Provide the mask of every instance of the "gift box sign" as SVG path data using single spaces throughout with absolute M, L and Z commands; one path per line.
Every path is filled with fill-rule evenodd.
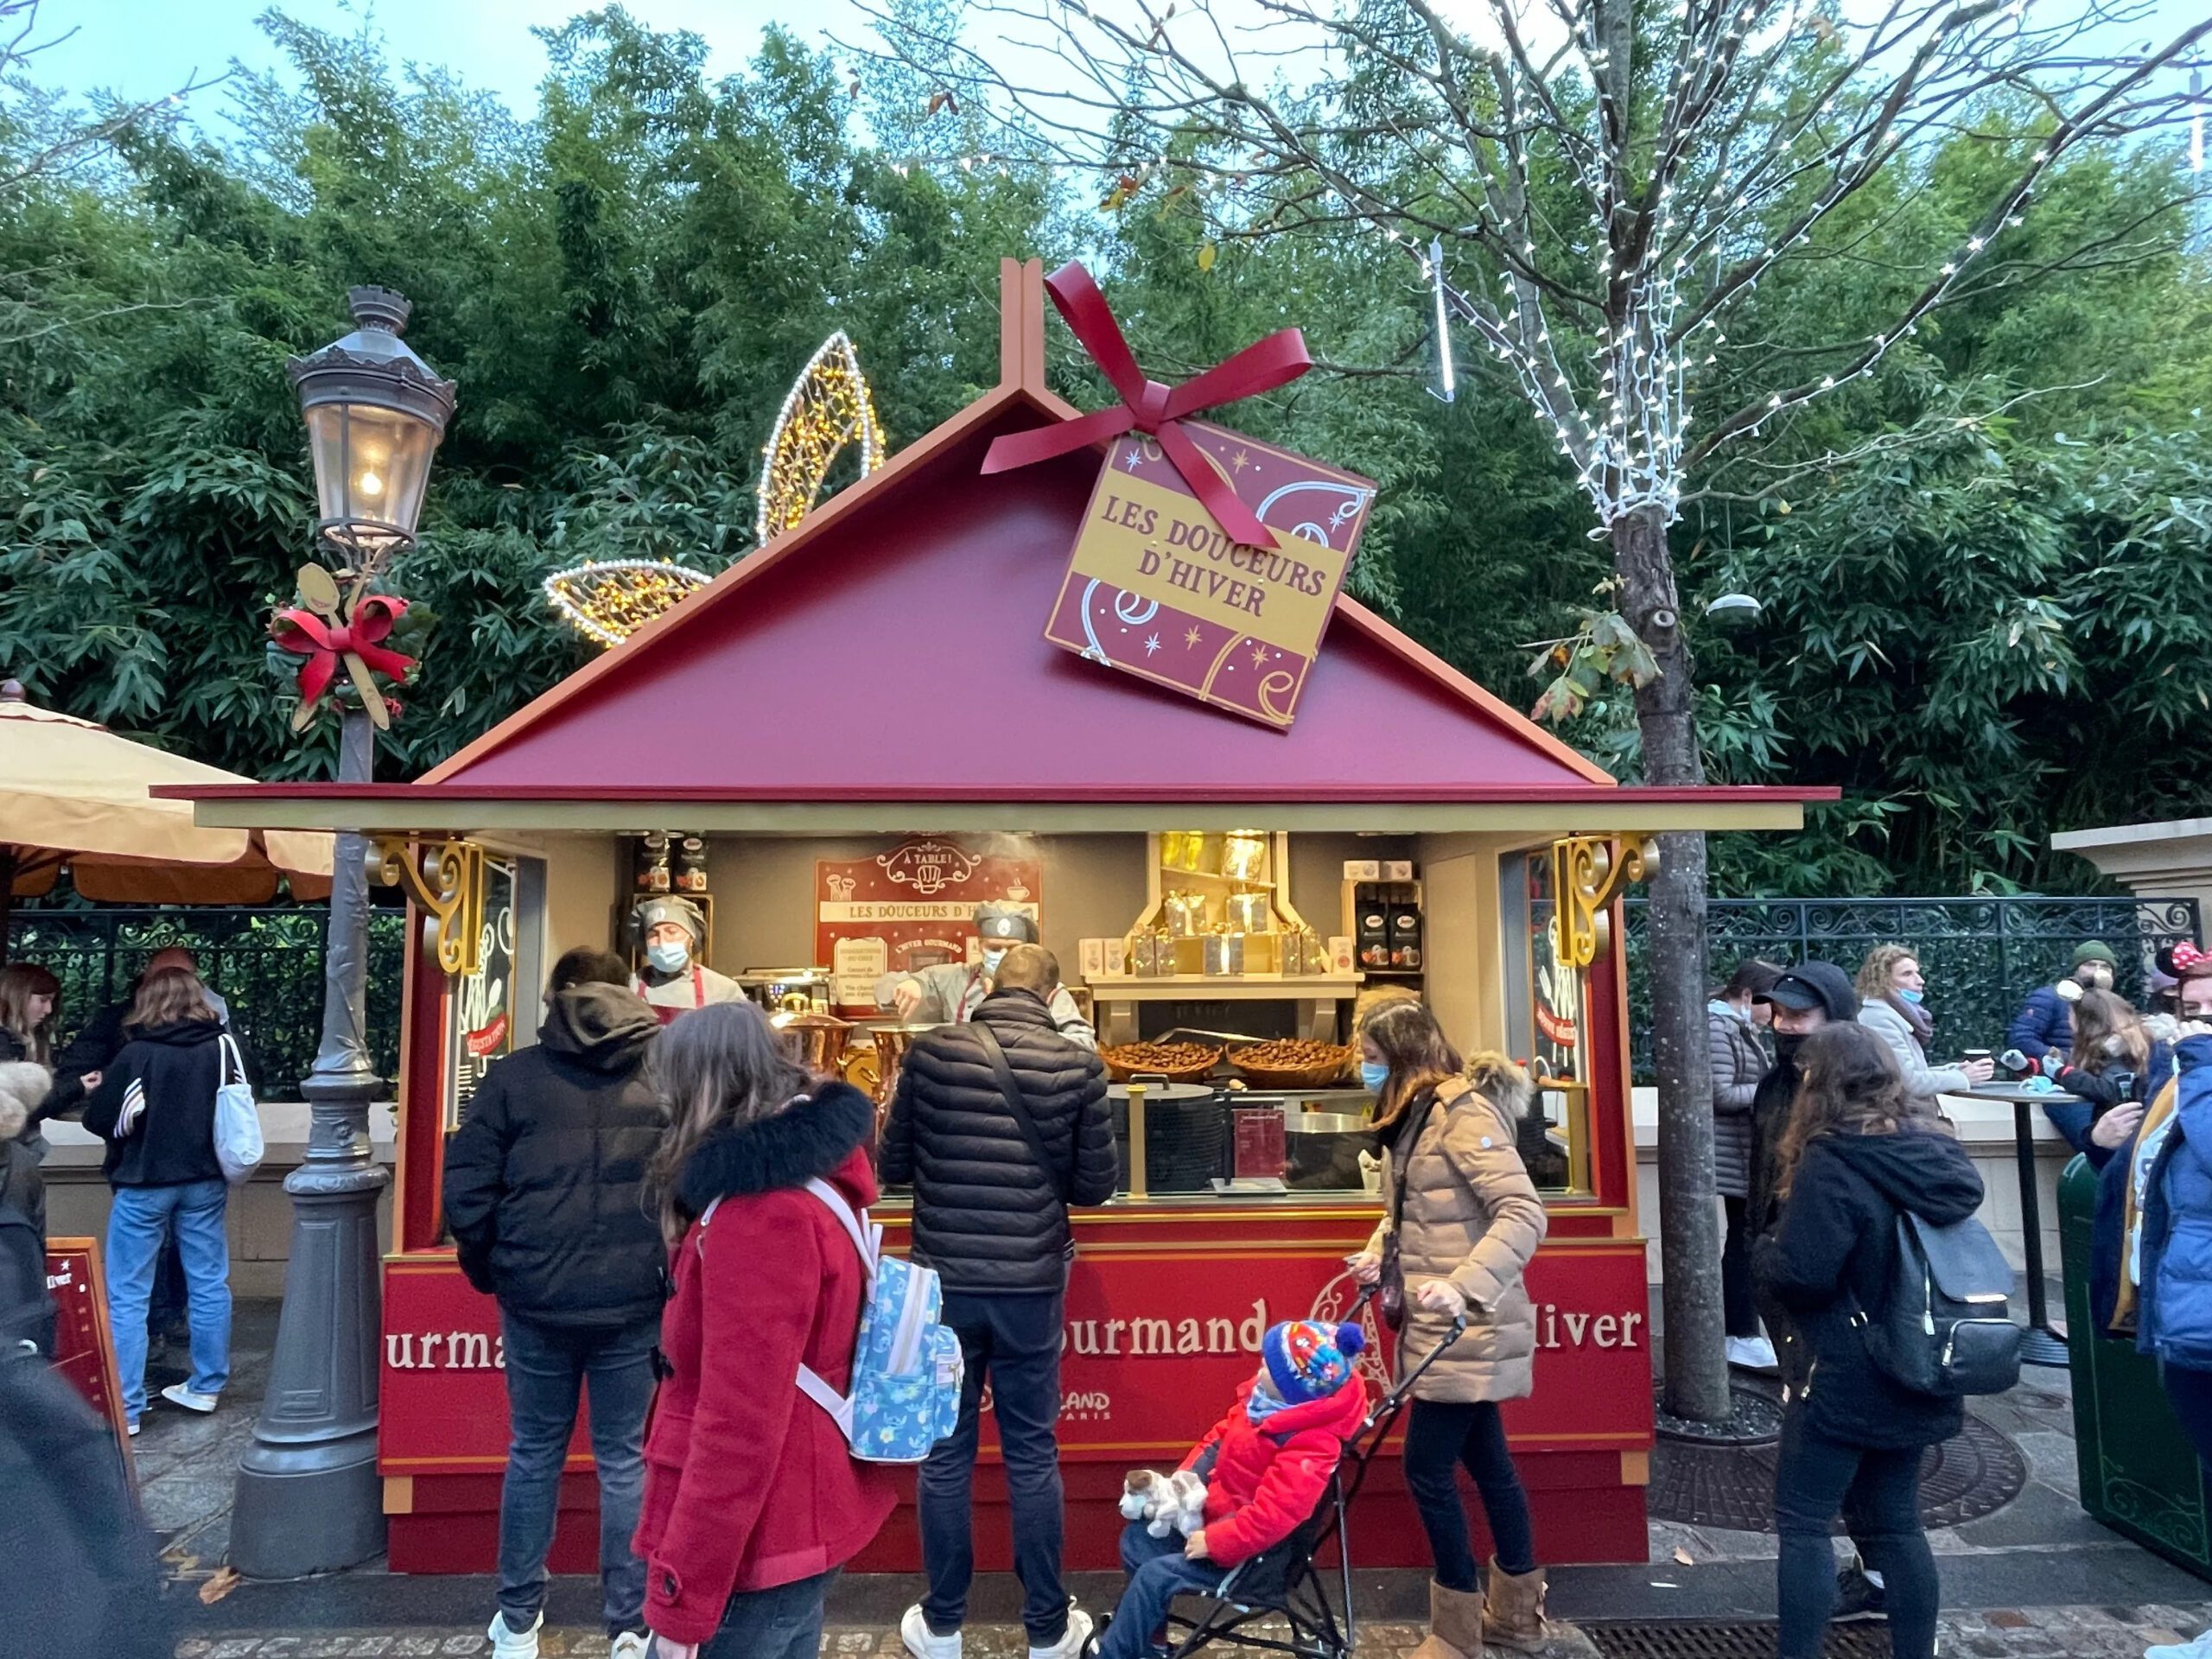
M 1297 329 L 1282 329 L 1173 388 L 1144 377 L 1096 285 L 1079 264 L 1069 264 L 1046 282 L 1053 302 L 1121 397 L 1122 403 L 1030 432 L 1001 435 L 985 459 L 986 474 L 1027 465 L 1108 440 L 1110 446 L 1045 632 L 1053 644 L 1279 728 L 1287 728 L 1374 500 L 1375 483 L 1192 416 L 1195 412 L 1283 385 L 1311 366 Z

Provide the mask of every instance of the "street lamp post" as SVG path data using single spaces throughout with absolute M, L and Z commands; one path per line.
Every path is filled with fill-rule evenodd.
M 328 921 L 321 1035 L 312 1071 L 301 1085 L 312 1113 L 305 1160 L 284 1182 L 295 1206 L 285 1292 L 271 1371 L 253 1443 L 242 1458 L 232 1528 L 231 1563 L 245 1577 L 283 1580 L 354 1566 L 385 1548 L 385 1529 L 376 1467 L 380 1312 L 377 1207 L 389 1175 L 373 1162 L 367 1118 L 381 1088 L 365 1043 L 368 842 L 356 833 L 338 836 Z M 399 340 L 410 305 L 392 290 L 363 286 L 348 293 L 357 330 L 319 352 L 288 364 L 308 429 L 321 513 L 315 528 L 353 603 L 413 539 L 433 456 L 454 408 L 454 390 Z M 372 780 L 375 731 L 385 719 L 373 682 L 353 658 L 354 700 L 343 704 L 338 780 Z

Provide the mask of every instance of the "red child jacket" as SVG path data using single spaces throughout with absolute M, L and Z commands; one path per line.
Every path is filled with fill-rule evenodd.
M 1254 1383 L 1240 1386 L 1231 1409 L 1198 1445 L 1181 1466 L 1189 1469 L 1216 1449 L 1205 1508 L 1206 1558 L 1222 1567 L 1233 1567 L 1281 1541 L 1313 1515 L 1342 1455 L 1346 1440 L 1357 1433 L 1368 1407 L 1364 1388 L 1356 1379 L 1321 1399 L 1282 1408 L 1261 1425 L 1249 1421 L 1245 1404 Z
M 802 1361 L 842 1392 L 845 1388 L 867 1281 L 855 1244 L 829 1209 L 799 1185 L 748 1190 L 743 1171 L 704 1227 L 694 1224 L 671 1262 L 675 1293 L 664 1317 L 662 1344 L 671 1373 L 659 1388 L 645 1452 L 647 1483 L 633 1549 L 648 1565 L 646 1623 L 672 1640 L 702 1643 L 715 1633 L 732 1592 L 769 1588 L 822 1573 L 852 1559 L 873 1539 L 895 1503 L 888 1471 L 856 1463 L 830 1415 L 799 1393 L 795 1382 Z M 878 1195 L 865 1151 L 853 1148 L 823 1174 L 857 1208 Z M 843 1106 L 842 1084 L 750 1128 L 807 1131 L 811 1114 Z M 741 1160 L 764 1181 L 795 1179 L 790 1147 L 767 1147 L 764 1156 Z M 692 1190 L 693 1165 L 682 1188 L 687 1204 L 709 1193 Z

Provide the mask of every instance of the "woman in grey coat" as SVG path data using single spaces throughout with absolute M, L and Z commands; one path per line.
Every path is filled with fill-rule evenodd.
M 1757 1033 L 1771 1020 L 1771 1007 L 1754 1000 L 1772 988 L 1783 970 L 1776 964 L 1755 958 L 1743 961 L 1708 1007 L 1717 1190 L 1723 1200 L 1727 1228 L 1721 1264 L 1729 1363 L 1759 1370 L 1773 1370 L 1777 1360 L 1771 1344 L 1761 1335 L 1753 1298 L 1750 1258 L 1752 1238 L 1747 1204 L 1752 1151 L 1751 1115 L 1754 1096 L 1773 1061 Z

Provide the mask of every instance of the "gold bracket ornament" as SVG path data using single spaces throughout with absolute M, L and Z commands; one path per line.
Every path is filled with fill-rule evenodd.
M 470 976 L 482 971 L 482 928 L 485 899 L 485 857 L 482 847 L 465 841 L 422 842 L 398 838 L 378 837 L 372 871 L 380 886 L 404 886 L 411 899 L 433 918 L 432 941 L 440 967 L 448 975 Z
M 1611 837 L 1568 836 L 1554 842 L 1551 849 L 1554 955 L 1561 965 L 1576 969 L 1586 969 L 1610 947 L 1610 907 L 1625 885 L 1647 880 L 1658 868 L 1657 844 L 1648 838 L 1629 841 Z

